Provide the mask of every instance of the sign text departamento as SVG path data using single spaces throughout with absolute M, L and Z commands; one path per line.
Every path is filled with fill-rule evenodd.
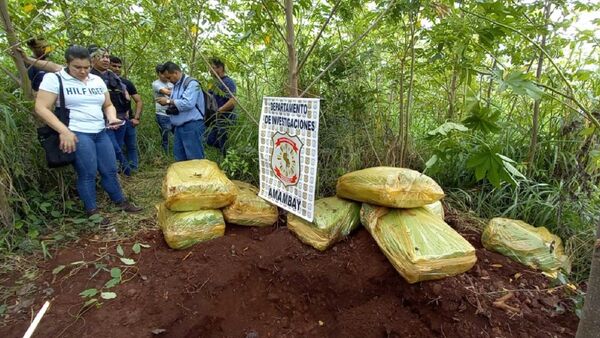
M 300 208 L 302 201 L 299 199 L 285 192 L 269 187 L 268 196 L 296 210 L 300 210 Z
M 307 115 L 308 111 L 308 105 L 304 103 L 277 102 L 271 102 L 270 105 L 271 113 L 295 113 L 300 114 Z

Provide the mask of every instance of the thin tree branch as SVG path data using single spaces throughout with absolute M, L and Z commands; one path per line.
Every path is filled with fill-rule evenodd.
M 134 60 L 130 62 L 128 68 L 127 66 L 126 74 L 129 74 L 130 71 L 133 67 L 135 63 L 139 60 L 142 55 L 145 55 L 145 53 L 143 53 L 145 50 L 147 46 L 150 41 L 150 39 L 148 39 L 141 48 L 140 53 L 137 53 L 137 54 Z
M 311 54 L 316 46 L 316 45 L 325 29 L 329 23 L 331 19 L 337 10 L 337 9 L 341 2 L 341 0 L 338 0 L 334 6 L 328 17 L 321 28 L 321 29 L 307 52 L 301 61 L 297 69 L 298 74 L 302 69 L 308 58 Z
M 381 13 L 379 15 L 367 29 L 367 30 L 360 35 L 356 40 L 333 60 L 304 90 L 300 95 L 301 98 L 333 65 L 343 56 L 353 48 L 372 30 L 376 27 L 379 22 L 392 6 L 395 4 L 396 0 L 392 0 L 389 4 L 387 8 Z
M 14 74 L 8 70 L 8 69 L 1 65 L 0 66 L 0 70 L 1 70 L 14 81 L 16 82 L 18 86 L 21 86 L 21 82 L 19 78 Z
M 265 1 L 263 0 L 261 0 L 262 3 L 265 10 L 276 30 L 279 34 L 283 41 L 287 43 L 287 40 L 281 29 L 277 23 L 266 5 Z
M 560 68 L 555 62 L 552 57 L 548 54 L 546 50 L 533 40 L 519 30 L 514 28 L 510 26 L 488 18 L 482 15 L 469 11 L 461 7 L 460 10 L 466 13 L 484 20 L 494 24 L 505 28 L 521 36 L 543 53 L 544 55 L 552 65 L 568 88 L 570 92 L 574 94 L 575 92 L 571 84 L 565 76 Z M 586 117 L 600 130 L 600 123 L 591 113 L 588 109 L 575 98 L 573 98 L 573 102 L 581 109 Z

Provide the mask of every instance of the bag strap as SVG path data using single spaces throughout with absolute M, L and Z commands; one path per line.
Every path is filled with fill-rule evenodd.
M 58 117 L 60 121 L 64 123 L 68 126 L 69 112 L 66 108 L 65 103 L 66 105 L 65 99 L 62 79 L 58 72 L 54 74 L 58 77 L 59 85 L 59 104 L 60 106 L 58 110 Z
M 201 92 L 203 96 L 204 95 L 204 91 L 203 91 L 200 83 L 197 79 L 193 78 L 190 76 L 186 76 L 182 84 L 182 88 L 184 92 L 192 81 L 196 81 L 197 82 L 200 89 L 200 94 Z M 205 116 L 205 113 L 203 113 L 201 108 L 198 105 L 197 99 L 196 102 L 195 106 L 198 110 L 200 113 L 202 117 L 203 120 Z

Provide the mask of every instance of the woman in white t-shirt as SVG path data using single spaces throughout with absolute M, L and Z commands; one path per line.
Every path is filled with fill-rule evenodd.
M 110 99 L 107 88 L 103 80 L 99 77 L 90 73 L 91 64 L 88 50 L 80 46 L 70 46 L 65 53 L 67 66 L 56 73 L 49 73 L 44 76 L 35 103 L 35 110 L 39 117 L 49 126 L 59 133 L 61 150 L 68 153 L 75 152 L 75 158 L 74 167 L 77 174 L 77 190 L 88 215 L 97 214 L 96 193 L 96 173 L 100 173 L 102 186 L 112 200 L 123 210 L 129 212 L 136 212 L 142 210 L 128 202 L 125 198 L 117 178 L 117 167 L 114 149 L 105 129 L 117 129 L 123 122 L 116 117 L 116 111 Z M 70 112 L 68 125 L 63 124 L 52 111 L 59 95 L 59 76 L 62 81 L 66 107 Z

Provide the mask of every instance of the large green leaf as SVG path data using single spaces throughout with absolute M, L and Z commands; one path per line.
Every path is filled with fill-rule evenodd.
M 471 111 L 471 115 L 462 121 L 466 126 L 474 130 L 478 130 L 487 133 L 498 133 L 501 129 L 497 122 L 500 117 L 500 111 L 492 107 L 485 107 L 481 108 L 480 105 L 474 105 Z
M 479 180 L 487 179 L 494 187 L 500 187 L 503 182 L 507 182 L 513 185 L 518 183 L 517 179 L 525 179 L 525 177 L 514 165 L 515 161 L 505 156 L 486 146 L 481 148 L 470 156 L 466 164 L 467 168 L 474 170 L 476 180 L 481 181 Z
M 498 69 L 494 71 L 496 79 L 500 82 L 499 91 L 501 92 L 509 88 L 515 93 L 519 95 L 523 95 L 528 96 L 536 100 L 541 99 L 544 93 L 529 77 L 528 75 L 524 73 L 519 70 L 515 70 L 505 74 L 502 70 Z
M 447 136 L 450 132 L 454 131 L 461 132 L 468 131 L 468 128 L 463 125 L 459 123 L 449 122 L 445 122 L 445 123 L 439 126 L 433 130 L 426 132 L 429 137 L 439 136 L 439 135 L 443 136 Z

